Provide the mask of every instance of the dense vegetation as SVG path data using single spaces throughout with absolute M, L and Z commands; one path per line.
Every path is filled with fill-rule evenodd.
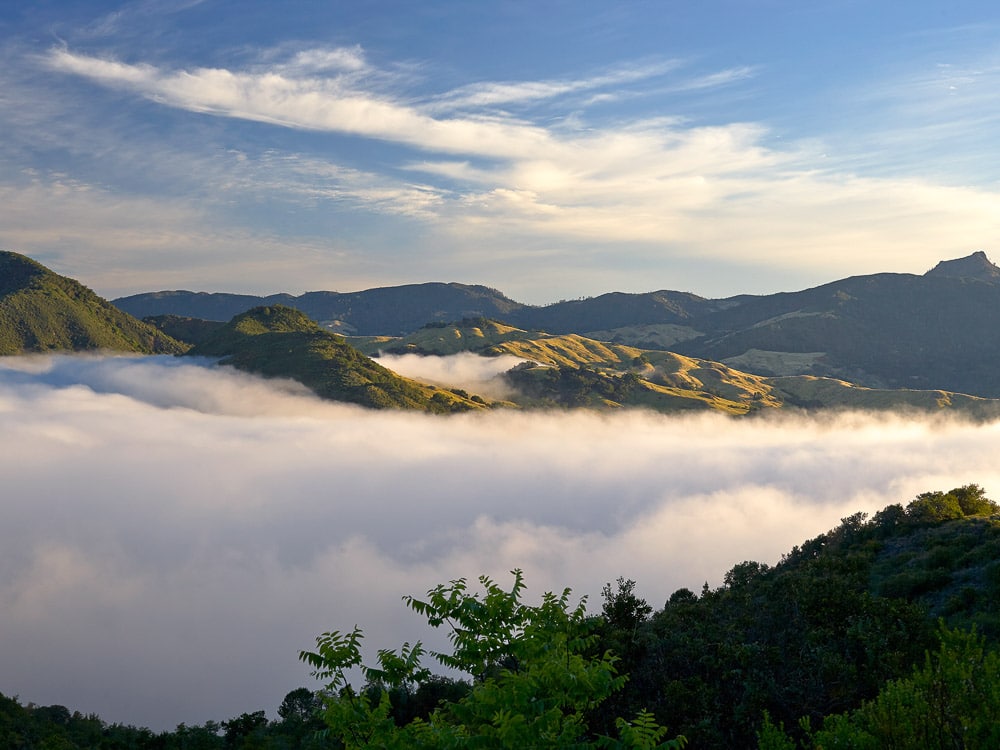
M 107 350 L 142 353 L 179 353 L 187 347 L 149 324 L 144 323 L 121 311 L 76 281 L 56 274 L 31 259 L 13 252 L 0 252 L 0 356 L 29 352 Z
M 153 326 L 169 336 L 192 346 L 200 344 L 221 328 L 225 323 L 195 318 L 185 317 L 174 315 L 147 316 L 143 321 Z
M 280 305 L 252 309 L 210 333 L 187 354 L 195 356 L 219 357 L 221 363 L 269 377 L 287 377 L 302 383 L 321 397 L 377 408 L 402 408 L 444 413 L 484 407 L 486 402 L 472 399 L 462 393 L 427 386 L 401 377 L 379 365 L 336 335 L 324 330 L 298 310 Z
M 996 748 L 1000 705 L 1000 510 L 975 484 L 943 492 L 926 492 L 905 506 L 892 504 L 870 518 L 855 513 L 830 531 L 793 548 L 774 567 L 747 560 L 731 568 L 720 587 L 675 591 L 658 611 L 635 594 L 635 582 L 622 578 L 604 587 L 601 613 L 588 615 L 582 601 L 572 606 L 570 592 L 546 595 L 533 607 L 522 600 L 523 581 L 517 571 L 510 591 L 485 578 L 478 593 L 459 579 L 407 602 L 432 625 L 450 628 L 452 651 L 427 655 L 420 643 L 378 652 L 378 664 L 362 669 L 366 684 L 350 686 L 346 670 L 361 665 L 361 630 L 325 633 L 303 657 L 327 686 L 315 693 L 303 688 L 288 694 L 273 722 L 260 710 L 225 721 L 160 733 L 105 723 L 58 706 L 23 706 L 14 699 L 0 699 L 0 746 L 14 748 L 222 748 L 417 747 L 673 747 L 686 742 L 692 748 L 760 747 L 769 750 L 803 748 Z M 422 660 L 430 655 L 465 678 L 433 676 Z
M 817 727 L 826 715 L 844 712 L 874 698 L 887 680 L 902 678 L 934 645 L 937 619 L 962 630 L 976 626 L 992 645 L 1000 642 L 1000 522 L 997 505 L 986 499 L 979 487 L 972 485 L 947 492 L 924 493 L 906 507 L 891 505 L 868 520 L 861 513 L 844 519 L 839 527 L 793 549 L 774 567 L 745 561 L 728 572 L 721 588 L 674 592 L 661 611 L 647 618 L 640 615 L 644 603 L 634 601 L 627 588 L 612 594 L 606 644 L 622 656 L 623 670 L 630 674 L 618 711 L 641 705 L 653 711 L 658 720 L 685 734 L 695 747 L 751 747 L 765 709 L 775 721 L 795 728 L 803 716 Z

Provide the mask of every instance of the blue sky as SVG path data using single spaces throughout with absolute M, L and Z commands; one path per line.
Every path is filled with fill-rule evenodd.
M 426 280 L 491 284 L 520 301 L 542 303 L 617 290 L 681 289 L 713 297 L 804 288 L 848 275 L 884 271 L 922 273 L 939 261 L 983 249 L 995 259 L 1000 232 L 1000 141 L 1000 11 L 987 2 L 586 2 L 293 2 L 142 0 L 129 3 L 79 2 L 5 3 L 0 18 L 0 247 L 25 253 L 109 296 L 172 288 L 250 292 L 340 291 Z

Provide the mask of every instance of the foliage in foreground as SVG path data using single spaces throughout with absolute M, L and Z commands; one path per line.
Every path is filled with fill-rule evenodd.
M 874 698 L 888 681 L 905 677 L 936 643 L 935 622 L 942 617 L 950 628 L 977 629 L 991 644 L 1000 641 L 1000 520 L 997 507 L 976 484 L 943 492 L 924 492 L 905 507 L 892 504 L 868 519 L 861 513 L 843 519 L 839 527 L 795 547 L 775 566 L 749 561 L 737 564 L 725 576 L 723 586 L 697 593 L 681 588 L 655 614 L 644 613 L 629 589 L 612 592 L 612 607 L 606 606 L 601 643 L 620 657 L 619 668 L 631 676 L 625 688 L 611 697 L 591 726 L 608 728 L 607 714 L 632 715 L 639 707 L 652 711 L 658 720 L 686 736 L 694 748 L 753 747 L 765 711 L 799 738 L 798 719 L 806 717 L 817 727 L 826 716 L 851 710 Z
M 939 650 L 926 654 L 924 663 L 907 678 L 890 681 L 875 698 L 853 711 L 826 717 L 820 731 L 812 732 L 808 720 L 800 722 L 806 736 L 801 745 L 797 745 L 781 726 L 777 726 L 767 717 L 758 737 L 760 750 L 794 750 L 798 747 L 824 749 L 888 750 L 918 748 L 922 750 L 984 749 L 1000 747 L 1000 654 L 986 648 L 984 639 L 975 633 L 952 630 L 941 627 Z
M 618 738 L 590 735 L 587 715 L 625 684 L 626 677 L 617 673 L 616 658 L 610 652 L 596 653 L 595 619 L 586 617 L 585 599 L 571 608 L 569 588 L 560 595 L 545 593 L 539 606 L 527 605 L 521 598 L 524 587 L 521 571 L 515 569 L 513 587 L 507 592 L 485 575 L 479 579 L 484 592 L 470 593 L 465 578 L 429 590 L 426 601 L 407 596 L 407 606 L 425 617 L 432 627 L 447 626 L 452 653 L 430 653 L 443 666 L 468 674 L 473 683 L 466 694 L 456 700 L 445 700 L 427 715 L 399 725 L 393 715 L 392 693 L 406 695 L 431 676 L 420 660 L 426 653 L 421 643 L 405 644 L 399 651 L 379 650 L 377 667 L 364 667 L 360 649 L 362 631 L 356 627 L 351 633 L 329 632 L 317 639 L 317 651 L 299 655 L 327 685 L 323 698 L 322 716 L 328 727 L 328 735 L 349 750 L 368 748 L 557 748 L 582 747 L 631 748 L 683 748 L 684 738 L 665 739 L 667 732 L 649 713 L 641 710 L 633 721 L 617 720 Z M 359 667 L 367 683 L 364 690 L 353 689 L 346 672 Z

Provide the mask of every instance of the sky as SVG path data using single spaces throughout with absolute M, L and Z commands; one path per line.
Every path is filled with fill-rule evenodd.
M 881 272 L 923 273 L 940 261 L 984 250 L 995 258 L 1000 232 L 1000 140 L 1000 11 L 993 2 L 783 0 L 470 2 L 456 0 L 347 2 L 234 0 L 40 1 L 0 5 L 0 247 L 24 253 L 110 297 L 164 289 L 257 293 L 342 291 L 433 280 L 488 284 L 523 302 L 540 304 L 609 292 L 677 289 L 712 297 L 796 290 L 852 275 Z
M 318 687 L 296 656 L 325 631 L 363 628 L 367 653 L 420 639 L 434 649 L 447 644 L 400 600 L 456 578 L 486 574 L 508 584 L 512 568 L 524 569 L 529 601 L 568 586 L 598 612 L 602 585 L 621 576 L 636 580 L 636 592 L 659 610 L 673 591 L 721 585 L 725 572 L 746 559 L 772 564 L 793 547 L 836 526 L 841 518 L 912 500 L 920 492 L 978 483 L 995 499 L 1000 491 L 1000 425 L 860 414 L 742 420 L 716 414 L 673 418 L 634 410 L 615 414 L 496 412 L 445 417 L 378 411 L 319 401 L 294 384 L 263 380 L 186 357 L 39 356 L 0 358 L 0 475 L 4 476 L 0 553 L 0 693 L 41 705 L 57 704 L 117 722 L 166 730 L 264 709 L 272 720 L 285 694 L 299 686 Z M 493 374 L 482 360 L 427 358 L 421 364 L 425 376 L 476 389 Z

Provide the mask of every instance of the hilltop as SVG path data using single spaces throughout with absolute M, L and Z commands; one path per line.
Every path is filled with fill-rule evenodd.
M 402 408 L 444 413 L 482 408 L 486 405 L 483 400 L 403 378 L 376 363 L 338 336 L 322 329 L 299 310 L 280 305 L 254 308 L 234 317 L 229 323 L 214 330 L 187 353 L 192 356 L 218 357 L 220 363 L 268 377 L 287 377 L 302 383 L 321 397 L 376 408 Z
M 55 273 L 33 260 L 17 253 L 0 251 L 0 354 L 6 355 L 33 352 L 105 350 L 142 353 L 179 353 L 187 347 L 164 333 L 124 312 L 76 281 Z

